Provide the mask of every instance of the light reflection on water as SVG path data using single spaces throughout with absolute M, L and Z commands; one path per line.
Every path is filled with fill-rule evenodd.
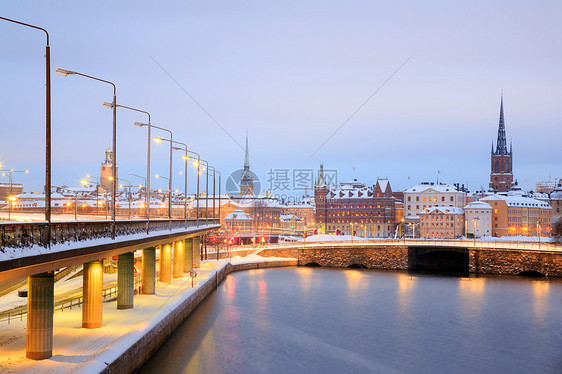
M 562 282 L 558 280 L 532 279 L 512 277 L 451 277 L 409 274 L 404 272 L 344 269 L 308 268 L 284 268 L 241 272 L 230 274 L 217 291 L 209 297 L 141 369 L 141 373 L 187 372 L 192 373 L 473 373 L 562 373 L 561 323 L 562 319 Z

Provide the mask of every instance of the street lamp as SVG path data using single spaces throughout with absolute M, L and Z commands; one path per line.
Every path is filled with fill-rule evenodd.
M 148 182 L 147 178 L 144 177 L 139 175 L 130 173 L 129 175 L 139 178 L 144 180 L 145 182 L 144 187 L 145 185 L 145 203 L 147 207 L 148 207 L 148 206 L 150 202 L 148 186 Z M 146 211 L 146 216 L 148 222 L 149 213 L 149 209 L 147 208 Z M 140 185 L 139 188 L 142 188 L 142 185 Z
M 122 105 L 115 105 L 118 107 L 142 113 L 145 113 L 148 117 L 148 122 L 147 126 L 148 130 L 147 159 L 147 171 L 145 180 L 145 184 L 147 193 L 145 199 L 146 208 L 147 230 L 147 234 L 149 233 L 150 207 L 149 209 L 150 191 L 150 152 L 151 140 L 150 142 L 151 134 L 151 117 L 149 112 L 131 107 L 126 106 Z M 104 102 L 104 107 L 113 109 L 113 103 Z M 139 122 L 134 122 L 136 126 L 143 127 L 136 124 Z
M 12 185 L 13 187 L 12 178 L 12 174 L 15 173 L 24 173 L 28 174 L 30 170 L 17 170 L 11 169 L 9 170 L 10 171 L 6 170 L 1 174 L 3 176 L 8 176 L 9 178 L 10 191 L 9 196 L 10 203 L 9 204 L 9 215 L 8 219 L 11 220 L 11 215 L 12 205 L 16 203 L 15 202 L 16 198 L 13 195 L 13 190 Z M 7 175 L 6 172 L 10 173 Z
M 208 167 L 213 169 L 213 219 L 216 219 L 215 212 L 215 173 L 219 173 L 219 193 L 218 210 L 219 224 L 220 222 L 221 197 L 221 174 L 219 171 L 218 172 L 214 166 L 210 166 Z
M 187 162 L 189 159 L 188 153 L 192 154 L 197 156 L 196 166 L 198 167 L 197 172 L 197 176 L 196 207 L 196 221 L 197 227 L 199 224 L 199 177 L 200 173 L 199 170 L 200 160 L 201 162 L 200 154 L 196 152 L 188 150 L 188 148 L 186 144 L 182 142 L 176 141 L 172 139 L 158 138 L 158 142 L 167 141 L 171 144 L 178 144 L 183 146 L 183 148 L 173 147 L 172 145 L 172 150 L 183 150 L 185 153 L 184 157 L 185 163 L 185 198 L 186 196 L 185 205 L 185 215 L 187 215 Z
M 96 183 L 96 215 L 99 215 L 99 179 L 96 177 L 94 177 L 89 174 L 88 174 L 85 176 L 87 177 L 80 181 L 85 187 L 86 185 L 87 184 L 92 182 L 86 178 L 90 178 L 95 179 Z
M 118 182 L 119 181 L 124 181 L 128 183 L 128 192 L 128 218 L 130 221 L 131 217 L 131 186 L 132 188 L 131 182 L 125 179 L 121 178 L 116 178 Z M 109 180 L 113 181 L 113 177 L 108 177 Z M 119 185 L 119 188 L 123 188 L 123 184 Z
M 208 225 L 208 188 L 209 170 L 209 166 L 208 161 L 201 159 L 200 159 L 198 163 L 203 162 L 205 163 L 206 167 L 204 171 L 206 171 L 206 182 L 205 197 L 206 195 L 205 204 L 205 224 Z
M 117 105 L 116 100 L 116 88 L 115 84 L 109 81 L 77 72 L 60 68 L 56 68 L 56 73 L 63 76 L 73 75 L 77 75 L 81 76 L 98 81 L 109 84 L 113 87 L 113 128 L 112 151 L 113 155 L 112 170 L 112 175 L 115 179 L 117 175 L 116 139 L 116 109 Z M 117 181 L 118 180 L 114 179 L 112 185 L 112 207 L 111 211 L 112 217 L 112 237 L 114 240 L 115 236 L 116 225 L 115 222 L 115 211 L 116 197 Z
M 170 216 L 171 208 L 171 194 L 169 189 L 168 192 L 166 195 L 168 198 L 168 207 L 169 219 L 171 219 L 171 214 Z M 157 174 L 155 174 L 155 178 L 158 179 L 160 178 L 168 180 L 169 183 L 170 179 L 170 178 Z M 159 189 L 158 191 L 160 192 L 161 190 Z
M 157 126 L 151 124 L 149 119 L 149 123 L 147 124 L 139 122 L 135 122 L 134 125 L 138 127 L 142 127 L 147 126 L 148 128 L 148 142 L 150 143 L 151 139 L 150 138 L 150 129 L 153 128 L 159 129 L 168 132 L 170 135 L 170 139 L 173 139 L 173 135 L 171 130 Z M 169 201 L 169 219 L 171 219 L 171 212 L 172 214 L 171 206 L 171 202 L 172 180 L 172 153 L 171 142 L 170 145 L 170 158 L 169 163 L 170 163 L 169 167 L 170 171 L 169 186 L 169 192 L 170 196 Z M 150 144 L 148 147 L 147 160 L 147 164 L 150 165 Z M 150 174 L 147 174 L 147 182 L 149 185 Z M 149 172 L 150 166 L 147 167 L 147 172 Z
M 46 164 L 45 171 L 45 184 L 44 188 L 45 196 L 45 220 L 48 222 L 47 227 L 47 245 L 50 246 L 51 214 L 51 187 L 50 189 L 51 181 L 51 94 L 50 71 L 50 56 L 49 35 L 47 31 L 43 28 L 4 17 L 0 17 L 0 19 L 28 27 L 43 31 L 46 35 L 46 48 L 45 52 L 46 64 L 46 141 L 46 155 L 45 160 Z
M 472 219 L 473 223 L 473 238 L 474 246 L 476 243 L 476 235 L 477 221 L 481 220 L 478 218 L 474 218 Z

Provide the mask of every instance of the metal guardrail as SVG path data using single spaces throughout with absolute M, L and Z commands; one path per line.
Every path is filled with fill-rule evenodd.
M 82 305 L 83 301 L 83 296 L 79 296 L 72 298 L 63 300 L 54 306 L 54 312 L 59 311 L 63 312 L 65 309 L 70 310 L 74 307 L 78 307 Z M 11 321 L 19 319 L 20 321 L 27 316 L 27 310 L 22 307 L 19 311 L 15 312 L 0 313 L 0 323 L 3 322 L 11 323 Z M 116 284 L 115 286 L 110 287 L 103 290 L 103 302 L 114 300 L 117 295 L 118 288 Z M 134 282 L 134 288 L 138 295 L 141 291 L 142 279 L 141 275 L 136 275 Z
M 0 251 L 4 252 L 4 248 L 21 248 L 36 245 L 47 247 L 54 244 L 92 239 L 113 237 L 113 222 L 109 220 L 93 220 L 91 221 L 80 221 L 52 222 L 50 226 L 50 238 L 47 238 L 49 227 L 48 222 L 0 223 Z M 197 226 L 197 219 L 151 219 L 147 224 L 147 220 L 119 220 L 115 222 L 115 237 L 146 232 L 159 231 L 220 224 L 218 219 L 211 219 L 207 222 L 203 219 L 199 219 L 199 226 Z
M 305 247 L 318 247 L 320 248 L 328 246 L 338 247 L 361 246 L 386 246 L 390 245 L 425 246 L 459 247 L 470 248 L 502 249 L 525 250 L 534 250 L 562 252 L 562 243 L 550 242 L 543 242 L 539 243 L 535 241 L 531 242 L 525 241 L 491 241 L 467 239 L 448 240 L 432 239 L 434 240 L 420 239 L 356 239 L 358 240 L 332 241 L 304 241 L 294 242 L 289 244 L 285 243 L 269 244 L 265 245 L 260 249 L 275 248 L 281 249 L 284 248 L 291 249 Z

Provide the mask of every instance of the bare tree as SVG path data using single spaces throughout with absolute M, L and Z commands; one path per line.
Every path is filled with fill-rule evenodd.
M 562 241 L 562 218 L 559 218 L 554 224 L 552 228 L 551 235 L 556 241 Z

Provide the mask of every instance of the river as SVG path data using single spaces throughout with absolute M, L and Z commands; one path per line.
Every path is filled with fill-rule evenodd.
M 245 271 L 230 274 L 214 293 L 210 295 L 141 368 L 141 373 L 339 373 L 562 373 L 562 281 L 557 279 L 480 276 L 462 277 L 412 274 L 396 271 L 296 267 Z

